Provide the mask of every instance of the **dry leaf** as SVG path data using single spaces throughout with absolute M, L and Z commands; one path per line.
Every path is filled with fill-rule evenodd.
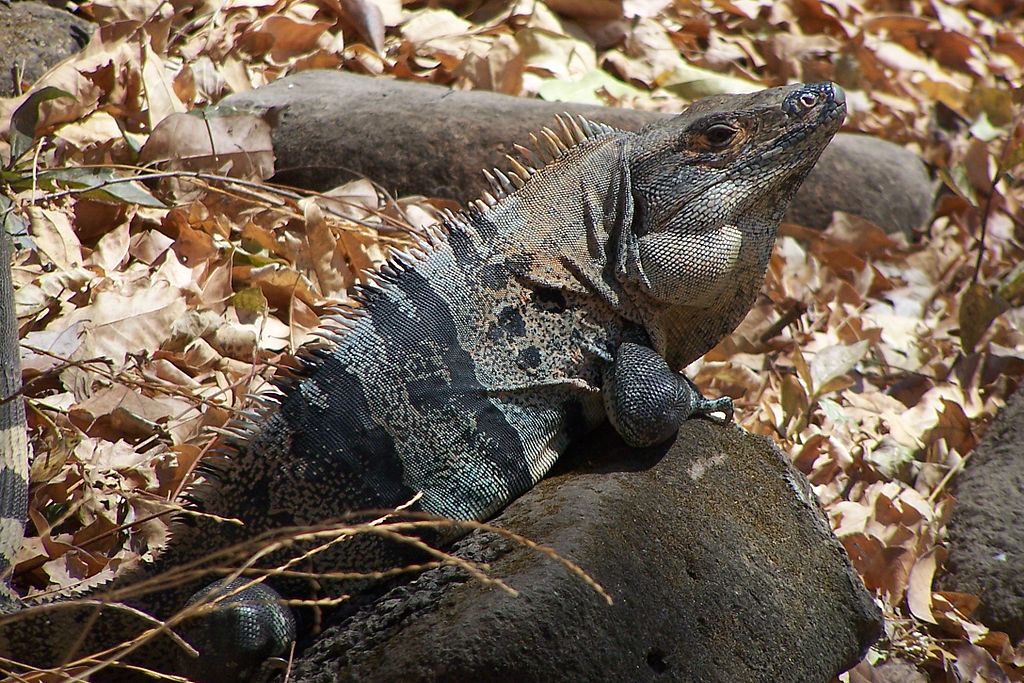
M 28 97 L 0 101 L 0 152 L 25 151 L 13 174 L 58 183 L 98 165 L 149 163 L 159 170 L 193 169 L 259 181 L 274 168 L 269 134 L 182 114 L 303 69 L 329 68 L 558 99 L 676 111 L 692 96 L 798 81 L 835 80 L 848 92 L 847 130 L 876 135 L 919 153 L 950 188 L 918 242 L 906 243 L 859 219 L 839 214 L 825 233 L 787 227 L 772 257 L 765 287 L 747 322 L 692 369 L 710 395 L 733 395 L 742 427 L 774 437 L 811 481 L 859 572 L 884 605 L 890 629 L 870 660 L 915 651 L 937 680 L 1019 680 L 1024 661 L 1006 636 L 971 619 L 978 596 L 930 591 L 952 505 L 946 475 L 957 468 L 1012 389 L 1024 380 L 1018 217 L 1024 198 L 1014 167 L 1024 158 L 1016 85 L 1024 81 L 1024 20 L 1011 2 L 719 0 L 704 4 L 661 0 L 537 1 L 475 5 L 327 0 L 283 4 L 269 0 L 229 0 L 205 15 L 153 0 L 97 0 L 82 7 L 99 25 L 89 47 L 44 75 L 33 91 L 38 101 L 50 85 L 72 94 L 43 102 L 33 123 L 10 118 Z M 179 492 L 205 444 L 197 438 L 201 423 L 221 424 L 264 379 L 263 359 L 300 343 L 317 324 L 321 304 L 336 300 L 408 239 L 410 227 L 388 224 L 400 216 L 418 230 L 435 218 L 438 203 L 381 205 L 372 185 L 355 186 L 316 201 L 257 202 L 224 184 L 231 197 L 193 183 L 196 201 L 170 210 L 134 205 L 127 193 L 45 202 L 46 183 L 11 197 L 19 216 L 33 220 L 14 269 L 17 311 L 25 349 L 26 378 L 63 368 L 29 387 L 36 442 L 32 518 L 43 535 L 29 538 L 19 558 L 19 581 L 41 588 L 107 572 L 165 542 L 166 528 L 156 520 L 125 529 L 123 545 L 103 530 L 153 514 L 152 500 Z M 874 680 L 883 674 L 866 661 L 847 674 L 851 681 Z M 75 510 L 51 536 L 42 512 Z M 984 219 L 987 234 L 975 285 L 979 227 Z M 145 455 L 123 440 L 152 436 Z M 65 368 L 62 358 L 81 361 L 110 352 L 100 361 Z M 224 357 L 210 339 L 237 357 Z
M 919 619 L 934 624 L 938 623 L 931 611 L 931 588 L 936 566 L 937 549 L 933 548 L 917 559 L 910 574 L 907 592 L 907 602 L 911 613 Z
M 546 0 L 545 4 L 559 14 L 576 19 L 593 20 L 605 20 L 616 19 L 623 16 L 623 0 Z
M 1007 310 L 1006 304 L 995 297 L 989 287 L 973 282 L 964 292 L 961 299 L 959 320 L 961 341 L 964 351 L 968 353 L 972 352 L 990 326 L 993 320 Z
M 820 395 L 843 388 L 843 379 L 865 356 L 869 348 L 869 342 L 861 341 L 851 345 L 835 345 L 822 350 L 812 358 L 809 369 L 810 379 L 810 386 L 815 395 Z
M 372 2 L 368 0 L 340 0 L 341 5 L 348 20 L 355 25 L 360 34 L 377 53 L 381 52 L 384 47 L 385 19 L 382 11 L 376 2 Z M 389 13 L 392 23 L 397 13 L 392 7 Z
M 170 170 L 202 171 L 253 180 L 263 180 L 273 175 L 274 155 L 269 126 L 263 119 L 252 115 L 196 116 L 189 114 L 176 114 L 167 117 L 156 127 L 140 153 L 140 163 L 158 164 Z
M 65 212 L 32 206 L 29 210 L 31 234 L 40 251 L 45 254 L 56 267 L 64 271 L 71 270 L 82 264 L 83 260 L 80 243 L 75 233 L 68 216 Z

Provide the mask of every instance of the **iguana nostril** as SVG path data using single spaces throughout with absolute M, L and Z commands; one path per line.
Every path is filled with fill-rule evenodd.
M 842 87 L 832 82 L 833 100 L 835 103 L 845 105 L 846 101 L 845 92 Z

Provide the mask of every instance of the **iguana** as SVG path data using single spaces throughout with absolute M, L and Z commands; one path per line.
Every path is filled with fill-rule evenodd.
M 193 492 L 193 507 L 211 515 L 241 519 L 241 527 L 190 514 L 177 522 L 168 549 L 137 578 L 196 563 L 231 544 L 283 527 L 314 525 L 363 509 L 392 509 L 414 499 L 411 510 L 462 520 L 486 520 L 541 479 L 573 438 L 608 418 L 627 443 L 640 447 L 669 439 L 683 419 L 717 413 L 732 419 L 731 399 L 706 400 L 680 372 L 735 328 L 749 309 L 762 284 L 781 216 L 794 193 L 846 116 L 844 93 L 833 83 L 816 83 L 699 100 L 677 116 L 633 133 L 572 117 L 560 118 L 558 133 L 546 128 L 507 170 L 489 173 L 495 191 L 429 230 L 417 248 L 394 257 L 358 295 L 358 305 L 338 315 L 323 333 L 326 341 L 301 355 L 302 369 L 264 407 L 233 427 L 226 454 L 207 465 L 211 480 Z M 188 671 L 207 680 L 246 678 L 260 659 L 283 652 L 295 633 L 291 614 L 268 588 L 234 597 L 228 619 L 210 628 L 215 640 Z M 129 637 L 132 617 L 108 607 L 98 619 L 87 606 L 64 610 L 23 610 L 0 623 L 0 655 L 44 666 L 67 661 L 72 643 L 86 652 Z M 23 412 L 15 399 L 1 404 L 0 421 L 4 459 L 0 473 L 0 567 L 9 567 L 21 534 L 26 485 Z M 383 569 L 395 561 L 395 548 L 359 537 L 316 557 L 314 569 Z M 211 579 L 207 575 L 160 589 L 126 602 L 162 619 L 173 613 Z M 0 284 L 5 316 L 1 351 L 6 374 L 15 373 L 17 351 L 9 280 Z M 307 579 L 271 577 L 276 588 L 288 598 L 308 598 Z M 140 663 L 174 668 L 159 656 L 139 651 Z M 8 395 L 18 387 L 16 376 L 2 388 Z M 206 596 L 229 590 L 218 584 Z

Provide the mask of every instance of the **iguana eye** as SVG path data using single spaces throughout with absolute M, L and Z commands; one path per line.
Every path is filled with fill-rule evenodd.
M 733 139 L 737 133 L 736 129 L 726 124 L 719 123 L 710 126 L 704 131 L 703 136 L 711 148 L 722 148 L 728 145 Z
M 808 92 L 804 93 L 800 96 L 800 102 L 805 108 L 809 109 L 813 107 L 818 101 L 818 97 L 816 93 Z

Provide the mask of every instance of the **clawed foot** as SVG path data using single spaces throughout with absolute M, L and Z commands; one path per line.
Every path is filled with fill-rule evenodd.
M 705 417 L 721 424 L 732 423 L 734 414 L 733 403 L 729 396 L 710 400 L 704 397 L 694 383 L 684 376 L 671 370 L 661 356 L 649 347 L 625 341 L 617 350 L 615 361 L 606 369 L 602 391 L 607 417 L 627 444 L 636 447 L 645 447 L 666 441 L 678 431 L 682 422 L 692 417 Z
M 683 376 L 693 393 L 692 416 L 706 417 L 719 424 L 727 424 L 734 421 L 734 408 L 732 398 L 724 397 L 713 399 L 708 399 L 704 397 L 696 385 L 688 378 Z M 721 413 L 723 417 L 715 417 L 714 413 Z

